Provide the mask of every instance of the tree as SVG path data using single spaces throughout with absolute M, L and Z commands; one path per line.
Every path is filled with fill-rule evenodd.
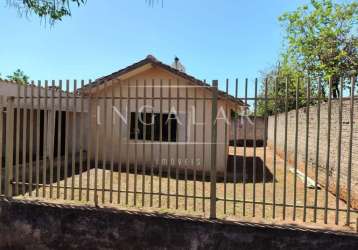
M 305 5 L 292 12 L 287 12 L 279 17 L 279 21 L 284 25 L 286 34 L 285 39 L 286 50 L 283 52 L 283 56 L 287 59 L 289 64 L 306 75 L 312 77 L 322 77 L 327 83 L 329 78 L 332 78 L 333 93 L 333 97 L 337 97 L 340 95 L 338 88 L 340 77 L 346 78 L 357 74 L 358 64 L 358 39 L 357 35 L 358 27 L 358 2 L 335 4 L 330 0 L 311 0 L 310 6 Z
M 8 5 L 17 9 L 22 14 L 29 14 L 33 13 L 42 18 L 48 19 L 52 23 L 57 21 L 61 21 L 63 17 L 67 16 L 71 16 L 71 5 L 76 5 L 79 7 L 84 5 L 88 0 L 7 0 Z M 148 5 L 153 6 L 160 2 L 157 0 L 144 0 Z M 163 7 L 163 0 L 160 1 Z
M 57 21 L 62 20 L 63 17 L 67 16 L 71 16 L 71 5 L 81 6 L 85 4 L 87 0 L 7 0 L 9 5 L 18 9 L 20 13 L 28 14 L 33 13 L 40 17 L 48 18 L 51 23 Z
M 18 69 L 11 75 L 7 76 L 8 80 L 13 81 L 19 84 L 26 85 L 24 84 L 28 84 L 29 80 L 29 78 L 22 70 Z
M 267 71 L 262 73 L 262 77 L 263 81 L 261 87 L 258 101 L 257 102 L 257 115 L 265 115 L 263 114 L 271 115 L 277 112 L 278 113 L 285 112 L 287 104 L 287 110 L 291 110 L 296 108 L 296 98 L 297 100 L 297 107 L 300 108 L 307 105 L 307 100 L 308 86 L 309 86 L 310 95 L 316 97 L 318 93 L 317 89 L 318 83 L 314 81 L 308 85 L 308 80 L 302 73 L 296 70 L 284 61 L 283 64 L 280 63 L 275 67 Z

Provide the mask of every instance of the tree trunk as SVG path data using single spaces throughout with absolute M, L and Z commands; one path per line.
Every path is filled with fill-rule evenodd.
M 340 80 L 339 76 L 335 75 L 333 76 L 332 77 L 332 96 L 335 100 L 336 99 L 340 97 L 339 84 Z

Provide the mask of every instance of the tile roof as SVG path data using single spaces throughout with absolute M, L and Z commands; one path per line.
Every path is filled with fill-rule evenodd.
M 102 84 L 106 82 L 117 78 L 120 76 L 138 68 L 147 64 L 152 64 L 162 68 L 197 85 L 205 87 L 212 92 L 212 86 L 203 81 L 200 80 L 184 72 L 178 70 L 158 60 L 152 55 L 148 55 L 147 57 L 125 68 L 119 70 L 113 73 L 103 77 L 99 78 L 93 82 L 87 85 L 83 88 L 85 89 L 89 87 L 94 87 Z M 219 98 L 228 99 L 232 101 L 237 102 L 241 105 L 245 105 L 242 100 L 231 95 L 226 94 L 226 92 L 218 90 Z

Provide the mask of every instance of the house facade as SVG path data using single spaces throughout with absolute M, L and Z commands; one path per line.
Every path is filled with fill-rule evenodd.
M 73 105 L 80 102 L 74 99 L 74 94 L 63 91 L 49 83 L 47 88 L 33 84 L 24 85 L 20 85 L 14 82 L 4 80 L 0 80 L 0 103 L 1 113 L 0 118 L 1 122 L 0 127 L 1 135 L 0 135 L 2 157 L 5 158 L 6 132 L 6 126 L 8 102 L 8 98 L 12 98 L 13 114 L 13 153 L 16 154 L 20 163 L 24 162 L 35 161 L 37 156 L 48 159 L 58 157 L 65 156 L 65 147 L 66 143 L 68 154 L 80 151 L 80 142 L 72 143 L 71 138 L 80 133 L 81 129 L 80 124 L 80 119 L 86 119 L 88 104 L 84 101 L 82 108 L 79 104 Z M 76 116 L 76 123 L 74 121 Z
M 231 118 L 231 113 L 241 111 L 244 106 L 241 101 L 220 91 L 215 91 L 213 87 L 183 72 L 183 67 L 177 68 L 164 64 L 151 55 L 144 59 L 112 74 L 101 78 L 75 91 L 73 87 L 68 88 L 67 82 L 63 82 L 61 87 L 54 88 L 50 82 L 47 88 L 31 84 L 26 86 L 4 81 L 0 85 L 0 95 L 4 100 L 9 97 L 15 97 L 13 105 L 14 109 L 14 153 L 20 163 L 35 161 L 39 156 L 43 159 L 53 160 L 59 156 L 69 160 L 80 153 L 86 153 L 85 159 L 100 166 L 111 164 L 121 167 L 151 167 L 165 171 L 171 167 L 182 170 L 187 169 L 208 172 L 211 165 L 211 148 L 216 145 L 216 165 L 219 173 L 224 172 L 227 163 Z M 6 112 L 3 112 L 2 141 L 6 141 Z M 217 96 L 217 118 L 212 116 L 212 106 L 215 92 Z M 212 125 L 215 121 L 217 128 L 217 141 L 212 143 Z M 2 147 L 2 155 L 5 156 L 5 147 Z M 3 102 L 4 111 L 7 103 Z
M 148 56 L 143 60 L 110 75 L 99 79 L 81 90 L 83 96 L 91 100 L 89 109 L 91 120 L 87 125 L 88 134 L 91 146 L 90 151 L 91 159 L 100 162 L 110 162 L 113 156 L 114 161 L 122 165 L 139 166 L 151 166 L 161 168 L 165 171 L 169 167 L 202 171 L 209 171 L 211 164 L 212 131 L 211 127 L 213 119 L 212 114 L 213 88 L 201 81 L 181 71 L 159 61 L 152 56 Z M 227 161 L 230 125 L 231 121 L 230 112 L 233 110 L 238 111 L 244 107 L 242 102 L 219 91 L 217 101 L 218 113 L 216 121 L 217 125 L 217 139 L 216 146 L 217 152 L 216 163 L 218 172 L 223 172 Z

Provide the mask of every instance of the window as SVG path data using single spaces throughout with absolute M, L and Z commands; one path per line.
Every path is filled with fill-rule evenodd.
M 130 139 L 134 139 L 143 140 L 144 138 L 144 130 L 145 132 L 145 140 L 149 140 L 160 141 L 160 113 L 137 113 L 137 118 L 135 112 L 131 112 L 130 125 Z M 177 124 L 178 126 L 177 117 L 173 114 L 163 113 L 162 114 L 162 142 L 177 142 Z M 136 129 L 136 120 L 137 122 L 137 132 Z

